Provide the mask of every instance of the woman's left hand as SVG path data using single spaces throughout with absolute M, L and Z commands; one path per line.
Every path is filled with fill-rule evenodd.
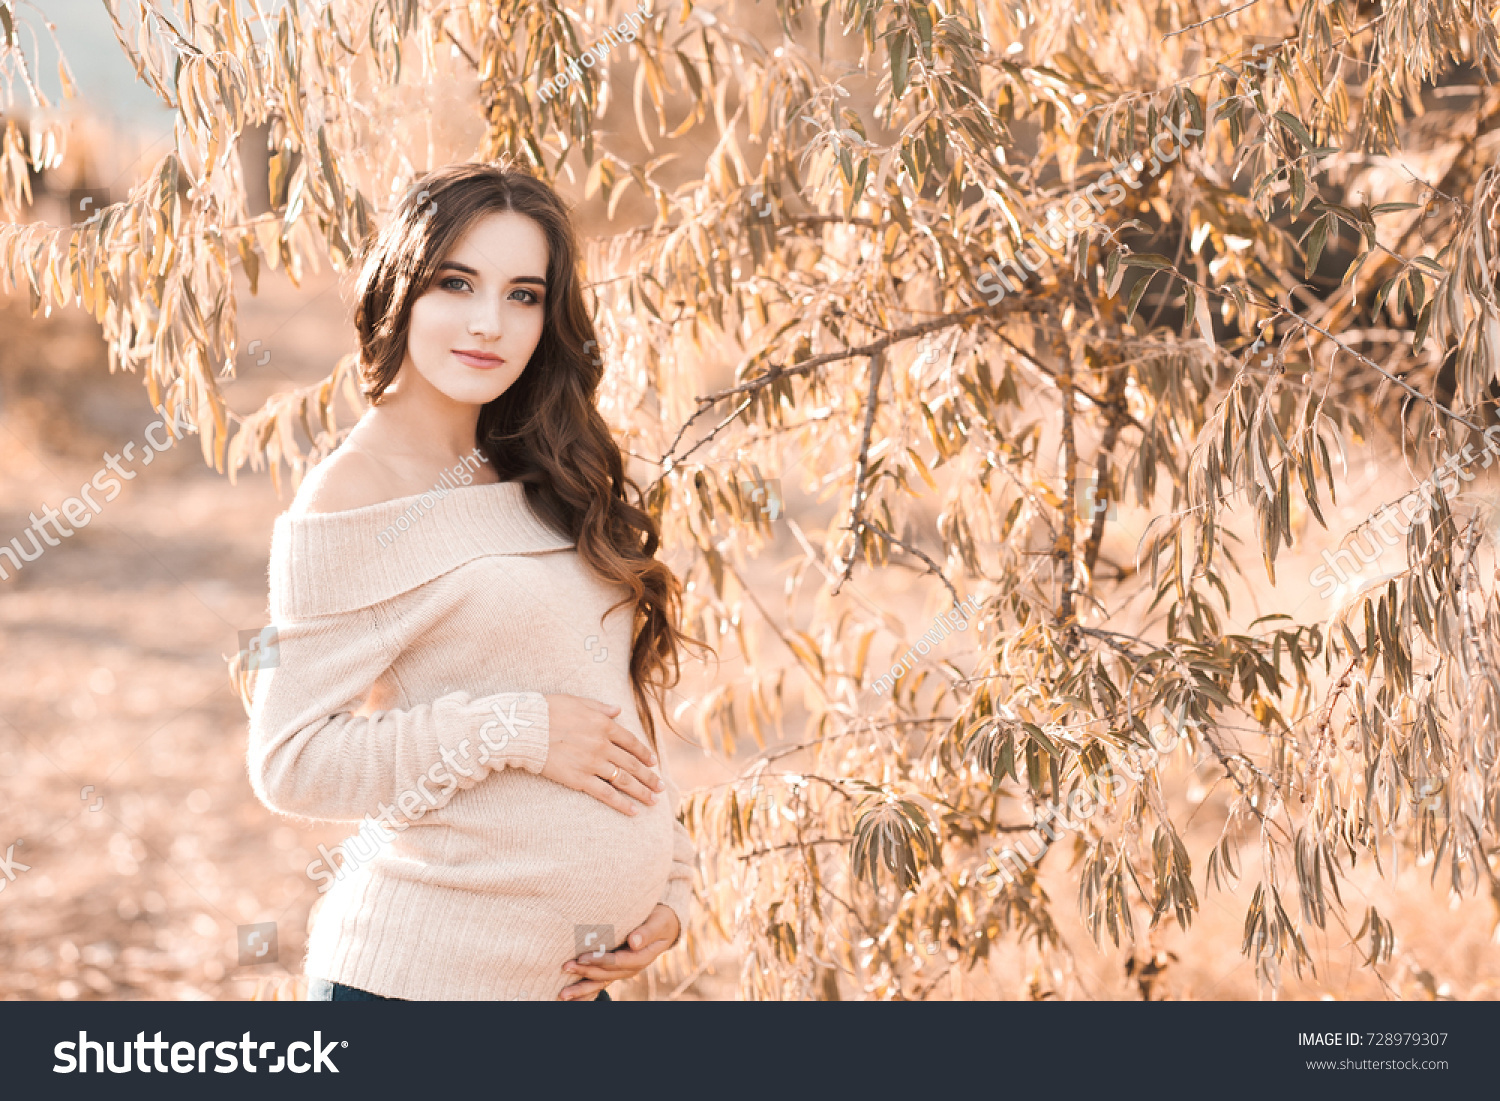
M 627 939 L 628 948 L 604 953 L 587 953 L 563 966 L 565 973 L 583 975 L 583 980 L 564 987 L 557 1000 L 590 999 L 609 983 L 627 980 L 641 972 L 674 943 L 680 931 L 680 923 L 674 911 L 664 904 L 657 904 L 649 916 Z

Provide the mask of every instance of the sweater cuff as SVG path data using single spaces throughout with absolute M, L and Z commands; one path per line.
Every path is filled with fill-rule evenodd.
M 509 692 L 482 698 L 474 702 L 485 706 L 485 717 L 478 730 L 482 763 L 492 763 L 490 768 L 519 767 L 534 774 L 540 773 L 547 760 L 550 741 L 549 710 L 545 695 L 535 692 Z
M 677 938 L 669 945 L 669 949 L 676 946 L 687 928 L 689 913 L 689 906 L 692 895 L 692 884 L 688 878 L 673 878 L 669 883 L 660 903 L 670 908 L 678 918 L 679 930 Z

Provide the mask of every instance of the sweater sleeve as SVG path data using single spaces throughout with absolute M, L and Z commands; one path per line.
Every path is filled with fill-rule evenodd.
M 672 867 L 664 893 L 659 902 L 673 910 L 679 921 L 679 935 L 668 948 L 674 947 L 687 927 L 689 915 L 689 905 L 693 890 L 693 878 L 696 861 L 696 849 L 689 831 L 677 817 L 680 793 L 669 771 L 665 753 L 657 752 L 657 758 L 666 796 L 673 814 L 673 846 Z
M 507 692 L 475 697 L 461 690 L 407 707 L 357 714 L 375 682 L 409 641 L 402 633 L 416 634 L 415 617 L 381 617 L 372 606 L 341 613 L 274 623 L 274 659 L 268 653 L 255 673 L 247 756 L 251 783 L 257 797 L 271 809 L 314 819 L 353 820 L 390 813 L 393 807 L 412 819 L 447 803 L 455 791 L 475 786 L 492 771 L 518 766 L 539 774 L 550 746 L 546 697 L 536 692 Z

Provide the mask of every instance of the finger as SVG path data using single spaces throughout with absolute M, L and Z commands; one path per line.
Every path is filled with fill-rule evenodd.
M 666 787 L 659 776 L 632 754 L 612 745 L 608 752 L 611 763 L 620 765 L 623 775 L 627 773 L 644 786 L 660 794 Z
M 670 942 L 680 931 L 680 921 L 676 913 L 669 907 L 659 903 L 651 912 L 641 926 L 631 932 L 625 943 L 630 947 L 638 949 L 648 940 L 666 939 Z
M 648 766 L 655 766 L 657 762 L 655 754 L 640 740 L 633 735 L 628 729 L 617 723 L 612 723 L 609 732 L 609 737 L 613 742 Z
M 565 988 L 558 996 L 558 1000 L 588 1000 L 598 991 L 603 989 L 606 984 L 600 981 L 586 981 L 573 984 Z
M 628 968 L 620 967 L 610 968 L 594 966 L 580 966 L 575 969 L 564 968 L 571 975 L 575 974 L 587 979 L 608 982 L 621 982 L 632 978 L 645 968 Z
M 621 751 L 615 750 L 611 757 L 617 756 L 621 759 L 613 760 L 613 765 L 619 769 L 613 780 L 605 779 L 618 790 L 632 797 L 645 805 L 653 805 L 656 801 L 655 789 L 651 786 L 655 778 L 644 766 Z
M 630 816 L 635 816 L 639 813 L 636 804 L 601 777 L 591 775 L 578 790 L 590 795 L 608 806 Z
M 651 941 L 638 950 L 618 950 L 597 956 L 587 955 L 563 965 L 565 972 L 587 974 L 590 969 L 615 970 L 621 969 L 639 971 L 650 965 L 666 948 L 668 941 L 664 938 Z
M 588 706 L 592 709 L 612 716 L 619 713 L 621 709 L 618 705 L 607 704 L 601 701 L 590 698 L 574 696 L 572 698 Z

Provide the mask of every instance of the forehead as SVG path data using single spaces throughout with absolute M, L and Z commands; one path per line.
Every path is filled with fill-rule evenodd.
M 460 234 L 445 259 L 472 267 L 481 273 L 505 277 L 524 274 L 546 277 L 548 250 L 545 234 L 538 224 L 526 216 L 511 211 L 487 213 L 479 216 Z

